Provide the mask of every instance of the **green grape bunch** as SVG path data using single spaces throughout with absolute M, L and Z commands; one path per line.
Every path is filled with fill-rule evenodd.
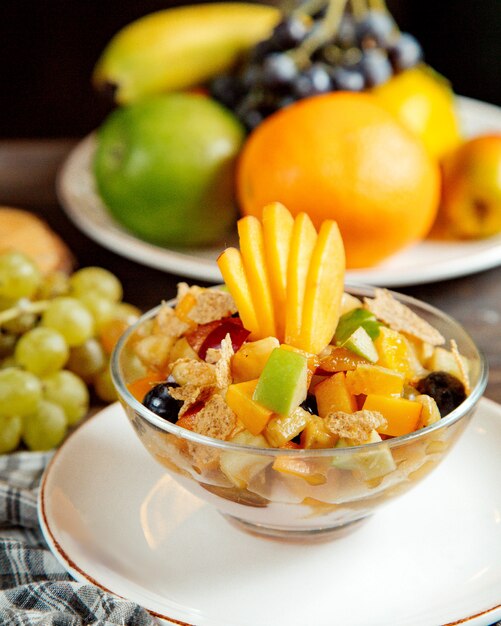
M 30 259 L 22 253 L 12 251 L 0 254 L 0 454 L 12 452 L 22 446 L 32 450 L 50 450 L 62 442 L 70 429 L 83 420 L 88 413 L 92 396 L 101 402 L 112 402 L 117 398 L 109 376 L 109 358 L 115 343 L 121 332 L 139 317 L 140 311 L 123 300 L 123 288 L 117 277 L 106 269 L 98 267 L 84 267 L 70 275 L 60 272 L 44 275 Z

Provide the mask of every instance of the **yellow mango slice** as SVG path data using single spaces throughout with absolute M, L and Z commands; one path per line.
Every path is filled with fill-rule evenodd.
M 287 272 L 287 290 L 285 318 L 285 343 L 302 349 L 301 340 L 301 331 L 307 279 L 312 255 L 317 239 L 317 233 L 311 220 L 306 213 L 299 213 L 295 219 L 292 233 Z
M 265 257 L 263 230 L 260 220 L 253 216 L 246 216 L 238 221 L 237 225 L 239 236 L 241 254 L 248 285 L 253 302 L 259 329 L 259 337 L 276 336 L 274 305 L 272 298 Z
M 382 414 L 387 421 L 387 426 L 382 426 L 377 429 L 378 433 L 394 436 L 400 436 L 415 431 L 418 427 L 423 406 L 420 402 L 411 401 L 404 398 L 398 398 L 373 394 L 368 394 L 362 408 L 371 411 L 376 411 Z
M 357 406 L 355 398 L 348 388 L 345 375 L 342 371 L 327 378 L 315 386 L 314 392 L 317 402 L 318 413 L 321 418 L 325 417 L 330 413 L 340 411 L 347 413 L 353 413 L 357 410 Z
M 239 312 L 240 317 L 245 328 L 251 332 L 249 339 L 255 339 L 259 333 L 259 329 L 254 304 L 246 276 L 240 251 L 235 248 L 229 247 L 222 252 L 217 259 L 217 263 L 229 291 L 234 299 Z
M 266 262 L 274 306 L 276 331 L 278 339 L 283 343 L 285 335 L 285 317 L 287 286 L 287 271 L 291 240 L 294 223 L 294 219 L 290 213 L 281 203 L 275 202 L 264 207 L 262 214 L 262 222 Z
M 249 432 L 253 435 L 257 435 L 261 433 L 274 413 L 261 405 L 253 401 L 252 397 L 258 381 L 253 380 L 244 382 L 230 385 L 227 390 L 226 399 L 227 404 L 243 423 Z
M 311 259 L 305 289 L 301 328 L 298 346 L 309 352 L 318 353 L 329 344 L 334 334 L 339 319 L 344 288 L 345 256 L 343 241 L 337 223 L 331 220 L 327 220 L 322 223 Z

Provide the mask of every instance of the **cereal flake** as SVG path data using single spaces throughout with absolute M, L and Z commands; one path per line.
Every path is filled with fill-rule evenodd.
M 363 410 L 352 413 L 347 413 L 340 411 L 329 413 L 324 420 L 326 426 L 330 432 L 339 437 L 348 439 L 358 444 L 362 444 L 368 440 L 372 431 L 388 423 L 381 413 L 375 411 Z
M 182 336 L 190 326 L 179 319 L 172 308 L 168 305 L 165 302 L 160 309 L 155 319 L 155 331 L 171 337 L 178 338 Z
M 191 308 L 188 314 L 189 319 L 199 324 L 204 324 L 230 316 L 237 311 L 234 301 L 230 294 L 226 292 L 215 290 L 204 289 L 195 295 L 196 299 L 195 305 Z
M 388 290 L 384 289 L 375 289 L 375 298 L 364 298 L 365 307 L 371 312 L 380 320 L 396 331 L 405 333 L 411 336 L 433 345 L 440 345 L 445 343 L 445 339 L 440 332 L 406 306 L 394 298 Z
M 453 339 L 450 340 L 451 351 L 459 371 L 461 381 L 464 385 L 466 394 L 469 395 L 471 391 L 471 386 L 469 378 L 469 374 L 466 366 L 464 357 L 460 353 L 457 344 L 457 342 Z

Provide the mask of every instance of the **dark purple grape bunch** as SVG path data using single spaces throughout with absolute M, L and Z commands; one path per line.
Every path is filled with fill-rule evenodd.
M 211 95 L 234 112 L 248 130 L 252 130 L 271 114 L 301 99 L 337 90 L 350 91 L 362 91 L 386 82 L 395 74 L 414 66 L 422 60 L 422 48 L 412 35 L 400 32 L 389 12 L 385 10 L 368 9 L 359 15 L 352 11 L 350 1 L 334 31 L 330 33 L 311 49 L 308 44 L 328 18 L 328 5 L 336 0 L 325 1 L 327 5 L 312 15 L 303 14 L 299 10 L 284 18 L 275 28 L 269 38 L 258 43 L 249 54 L 231 73 L 217 77 L 210 85 Z

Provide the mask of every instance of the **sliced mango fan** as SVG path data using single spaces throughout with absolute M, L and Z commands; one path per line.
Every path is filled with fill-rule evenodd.
M 317 354 L 330 343 L 337 327 L 344 288 L 345 256 L 343 241 L 336 221 L 324 220 L 318 233 L 307 213 L 299 213 L 295 218 L 282 204 L 275 202 L 264 207 L 261 220 L 253 216 L 246 216 L 237 222 L 240 250 L 231 247 L 224 250 L 217 262 L 228 290 L 234 299 L 244 326 L 251 332 L 250 339 L 257 340 L 274 335 L 281 342 L 310 353 Z

